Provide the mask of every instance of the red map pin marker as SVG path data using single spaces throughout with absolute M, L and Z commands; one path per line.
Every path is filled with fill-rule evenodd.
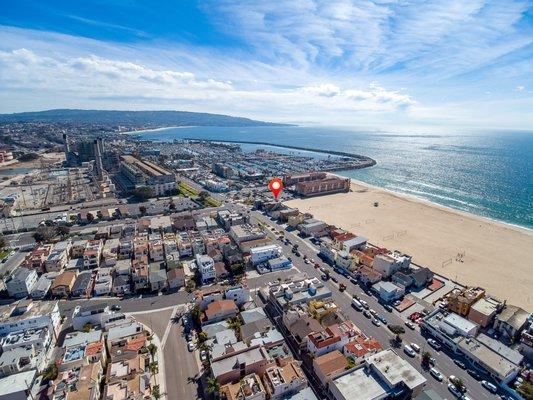
M 274 194 L 275 200 L 277 200 L 279 195 L 283 188 L 283 183 L 281 179 L 277 178 L 274 178 L 269 182 L 268 186 L 269 190 Z

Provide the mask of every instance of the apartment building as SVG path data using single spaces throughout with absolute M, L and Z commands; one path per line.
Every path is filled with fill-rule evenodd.
M 10 297 L 18 299 L 26 297 L 31 293 L 36 284 L 38 279 L 38 275 L 36 271 L 32 269 L 31 270 L 23 267 L 19 267 L 12 272 L 4 281 L 5 286 Z

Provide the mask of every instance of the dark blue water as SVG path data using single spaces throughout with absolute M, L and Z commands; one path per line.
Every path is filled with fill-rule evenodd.
M 335 128 L 313 127 L 261 127 L 239 128 L 217 127 L 195 127 L 191 128 L 177 128 L 143 133 L 142 138 L 154 140 L 170 140 L 187 137 L 202 139 L 255 141 L 349 152 L 369 156 L 377 161 L 377 165 L 368 169 L 340 172 L 339 174 L 394 191 L 415 196 L 446 206 L 490 218 L 533 229 L 533 132 L 498 132 L 432 135 L 434 134 L 403 134 L 349 131 Z

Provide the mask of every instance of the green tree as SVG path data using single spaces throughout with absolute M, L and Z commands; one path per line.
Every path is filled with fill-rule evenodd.
M 214 393 L 218 393 L 220 389 L 220 385 L 218 381 L 214 378 L 210 377 L 212 378 L 208 378 L 207 383 L 207 392 L 211 394 Z
M 157 346 L 155 344 L 151 343 L 148 347 L 148 349 L 152 357 L 152 359 L 155 355 L 157 350 Z
M 533 400 L 533 383 L 532 383 L 528 381 L 524 380 L 517 389 L 517 391 L 524 399 L 529 400 Z
M 403 334 L 405 333 L 405 329 L 402 326 L 398 325 L 388 325 L 389 330 L 393 333 L 397 335 Z
M 6 247 L 8 243 L 3 234 L 0 233 L 0 250 L 4 250 Z
M 192 293 L 196 287 L 196 285 L 194 281 L 192 280 L 188 280 L 186 284 L 186 290 L 188 293 Z
M 149 364 L 150 373 L 151 371 L 152 375 L 154 375 L 158 373 L 158 362 L 156 361 L 154 361 Z
M 237 317 L 232 317 L 226 320 L 226 321 L 228 324 L 228 328 L 233 329 L 235 332 L 237 337 L 239 336 L 240 332 L 241 322 L 239 318 Z
M 142 205 L 139 208 L 139 212 L 144 216 L 145 214 L 146 216 L 147 210 L 146 206 Z
M 459 378 L 454 378 L 456 379 L 451 380 L 451 382 L 457 389 L 460 393 L 465 393 L 466 391 L 466 387 L 463 381 Z
M 152 389 L 152 396 L 157 400 L 161 398 L 160 387 L 159 385 L 154 385 Z
M 39 158 L 39 156 L 37 153 L 29 152 L 31 153 L 26 153 L 21 155 L 17 157 L 19 161 L 24 162 L 31 161 L 35 160 Z
M 200 324 L 200 320 L 201 314 L 200 306 L 197 304 L 195 304 L 191 310 L 190 313 L 192 319 L 198 324 Z
M 92 223 L 95 219 L 94 215 L 91 213 L 87 213 L 87 214 L 86 218 L 88 223 Z
M 421 355 L 421 364 L 426 367 L 428 367 L 430 363 L 431 355 L 428 351 L 424 351 Z
M 135 199 L 142 202 L 147 200 L 150 198 L 154 197 L 155 194 L 153 189 L 149 187 L 145 186 L 140 186 L 142 187 L 135 188 L 133 191 L 133 195 Z
M 42 376 L 43 376 L 42 381 L 47 382 L 56 379 L 58 375 L 58 368 L 55 362 L 53 362 L 43 371 Z
M 33 238 L 34 238 L 36 242 L 49 242 L 57 236 L 57 231 L 55 227 L 43 225 L 40 225 L 33 234 Z
M 207 334 L 204 332 L 200 332 L 198 335 L 198 341 L 199 345 L 203 344 L 204 343 L 208 340 Z
M 93 327 L 92 328 L 92 324 L 88 323 L 86 323 L 83 327 L 83 332 L 87 333 L 91 331 Z
M 233 276 L 234 275 L 241 275 L 244 273 L 245 269 L 245 264 L 242 262 L 237 262 L 230 265 L 230 270 Z

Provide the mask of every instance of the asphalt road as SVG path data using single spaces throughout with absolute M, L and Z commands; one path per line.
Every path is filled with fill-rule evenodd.
M 390 324 L 395 324 L 404 326 L 404 322 L 396 311 L 390 313 L 384 309 L 375 297 L 366 295 L 360 287 L 351 283 L 348 279 L 336 273 L 317 257 L 318 249 L 307 240 L 299 237 L 293 233 L 285 231 L 284 235 L 294 244 L 298 244 L 302 257 L 297 257 L 291 253 L 292 245 L 287 246 L 276 239 L 277 243 L 283 248 L 285 254 L 290 255 L 296 268 L 320 279 L 322 272 L 303 261 L 303 256 L 313 259 L 322 266 L 331 270 L 331 275 L 335 275 L 340 283 L 344 283 L 347 287 L 346 292 L 340 292 L 337 285 L 331 279 L 324 283 L 332 292 L 332 297 L 345 316 L 356 324 L 366 335 L 376 338 L 384 348 L 390 347 L 389 340 L 395 336 L 385 325 L 377 327 L 360 312 L 356 311 L 351 305 L 352 294 L 356 294 L 368 302 L 369 306 L 387 319 Z M 421 353 L 428 350 L 436 360 L 436 368 L 447 377 L 453 375 L 461 379 L 467 388 L 467 395 L 474 400 L 497 399 L 497 396 L 489 392 L 477 381 L 454 363 L 450 355 L 443 351 L 437 352 L 427 344 L 426 340 L 418 330 L 412 331 L 405 326 L 406 333 L 402 335 L 404 344 L 415 343 L 421 347 Z M 444 398 L 454 398 L 447 388 L 447 378 L 442 383 L 438 381 L 422 368 L 419 354 L 414 358 L 408 357 L 401 348 L 396 350 L 399 355 L 406 360 L 427 378 L 427 388 L 433 389 Z M 284 227 L 257 211 L 253 211 L 252 216 L 256 220 L 276 228 L 277 232 Z M 276 280 L 279 274 L 266 274 L 263 279 L 270 280 Z

